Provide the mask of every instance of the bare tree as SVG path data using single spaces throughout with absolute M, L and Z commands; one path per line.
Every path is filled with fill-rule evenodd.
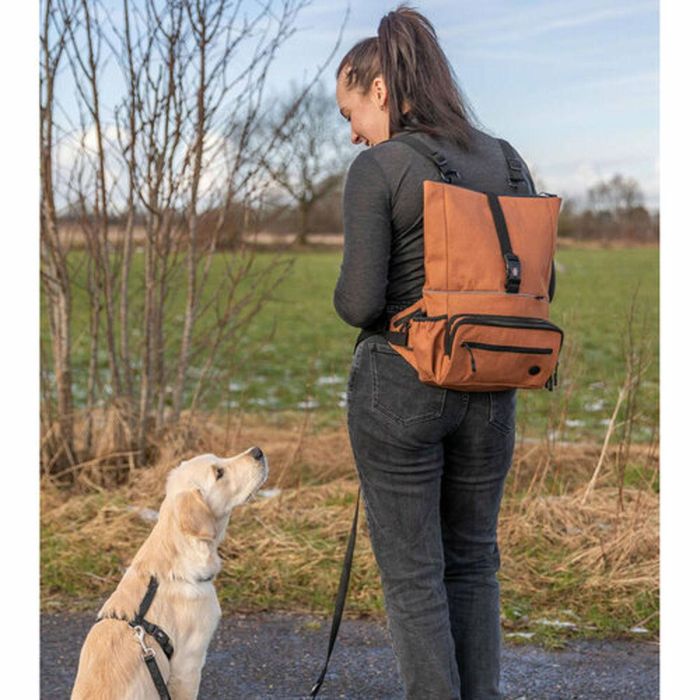
M 54 134 L 55 81 L 66 44 L 66 26 L 58 19 L 55 4 L 47 0 L 43 9 L 40 42 L 41 54 L 40 105 L 40 170 L 41 192 L 40 228 L 41 246 L 41 281 L 50 323 L 53 378 L 55 385 L 55 405 L 57 429 L 53 433 L 54 416 L 50 402 L 45 402 L 46 408 L 42 416 L 44 431 L 42 450 L 45 467 L 51 472 L 63 470 L 75 462 L 71 353 L 72 349 L 71 334 L 72 291 L 66 249 L 59 235 L 54 189 Z M 70 21 L 76 9 L 75 4 L 65 8 L 65 18 Z
M 311 213 L 315 206 L 325 197 L 339 186 L 351 155 L 348 146 L 349 142 L 345 130 L 341 131 L 335 99 L 319 87 L 304 98 L 297 109 L 293 111 L 293 117 L 285 122 L 282 146 L 262 162 L 263 166 L 283 192 L 294 204 L 298 213 L 298 226 L 296 243 L 306 244 Z M 300 89 L 293 87 L 287 100 L 274 100 L 280 107 L 271 110 L 273 124 L 278 123 L 280 114 L 291 112 L 289 106 L 299 102 Z
M 242 333 L 289 268 L 289 261 L 274 257 L 254 261 L 254 251 L 240 247 L 217 253 L 217 243 L 228 235 L 233 214 L 255 208 L 269 185 L 258 163 L 274 160 L 288 133 L 286 126 L 310 88 L 303 90 L 263 139 L 258 138 L 265 81 L 280 46 L 293 34 L 295 19 L 306 0 L 270 0 L 257 4 L 253 15 L 244 10 L 241 0 L 145 0 L 141 4 L 123 0 L 118 12 L 112 15 L 102 3 L 83 0 L 45 0 L 42 40 L 42 278 L 50 327 L 54 386 L 44 400 L 45 431 L 56 435 L 57 444 L 47 446 L 45 461 L 64 466 L 95 455 L 127 468 L 147 461 L 153 436 L 193 414 L 209 387 L 222 379 Z M 73 123 L 62 105 L 61 144 L 54 141 L 55 77 L 60 58 L 64 58 L 72 82 L 63 95 L 75 94 L 79 125 Z M 84 240 L 84 251 L 70 268 L 55 203 L 58 196 L 75 215 Z M 87 358 L 87 372 L 71 377 L 75 360 L 70 332 L 75 325 L 71 303 L 76 288 L 87 298 L 87 328 L 80 331 L 81 351 Z M 75 386 L 85 388 L 85 417 L 76 436 Z M 71 154 L 68 171 L 53 179 L 54 159 L 60 148 Z M 120 96 L 110 102 L 105 82 Z M 124 224 L 117 228 L 111 223 L 117 216 Z

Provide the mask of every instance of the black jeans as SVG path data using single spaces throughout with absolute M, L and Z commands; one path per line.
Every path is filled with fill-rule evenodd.
M 348 414 L 349 434 L 360 480 L 373 550 L 380 570 L 390 633 L 407 697 L 411 700 L 499 699 L 500 641 L 497 522 L 505 478 L 510 467 L 514 446 L 515 390 L 494 392 L 460 392 L 421 384 L 414 369 L 378 335 L 363 340 L 356 349 L 348 383 Z

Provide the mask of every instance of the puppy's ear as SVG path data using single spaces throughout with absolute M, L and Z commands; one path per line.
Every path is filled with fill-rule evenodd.
M 211 510 L 204 500 L 199 490 L 192 490 L 178 493 L 175 498 L 175 511 L 177 520 L 181 529 L 185 534 L 193 536 L 199 539 L 213 541 L 215 537 L 215 518 Z

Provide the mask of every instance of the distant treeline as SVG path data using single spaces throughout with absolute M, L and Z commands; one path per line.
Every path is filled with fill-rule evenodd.
M 564 197 L 560 218 L 558 233 L 559 237 L 582 240 L 600 240 L 604 241 L 621 240 L 644 242 L 657 242 L 659 238 L 659 211 L 650 211 L 645 207 L 643 194 L 637 180 L 616 174 L 608 180 L 601 181 L 587 190 L 586 197 L 582 200 Z
M 583 199 L 564 195 L 560 218 L 558 235 L 563 238 L 581 240 L 657 242 L 659 238 L 659 213 L 646 208 L 640 187 L 634 179 L 616 175 L 606 181 L 602 181 L 588 189 Z M 221 248 L 234 247 L 240 239 L 240 233 L 263 232 L 277 234 L 299 233 L 301 226 L 300 211 L 295 204 L 279 199 L 252 207 L 234 204 L 225 216 L 225 223 L 217 247 Z M 306 234 L 342 233 L 342 181 L 336 174 L 337 185 L 316 201 L 307 215 Z M 207 229 L 214 230 L 220 212 L 212 210 L 201 214 L 200 222 L 202 243 L 208 240 Z M 80 226 L 81 216 L 67 213 L 61 217 L 61 224 Z M 108 223 L 116 228 L 126 225 L 126 216 L 111 215 Z M 133 223 L 137 226 L 146 224 L 146 214 L 137 214 Z

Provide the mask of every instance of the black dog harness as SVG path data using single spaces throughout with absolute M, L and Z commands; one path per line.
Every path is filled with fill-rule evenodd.
M 144 618 L 152 603 L 158 588 L 158 582 L 155 576 L 151 576 L 146 593 L 140 604 L 138 611 L 132 620 L 128 620 L 128 624 L 133 628 L 142 649 L 142 655 L 161 700 L 172 700 L 156 660 L 155 650 L 145 644 L 145 635 L 147 634 L 154 638 L 170 661 L 174 651 L 169 637 L 161 628 Z

